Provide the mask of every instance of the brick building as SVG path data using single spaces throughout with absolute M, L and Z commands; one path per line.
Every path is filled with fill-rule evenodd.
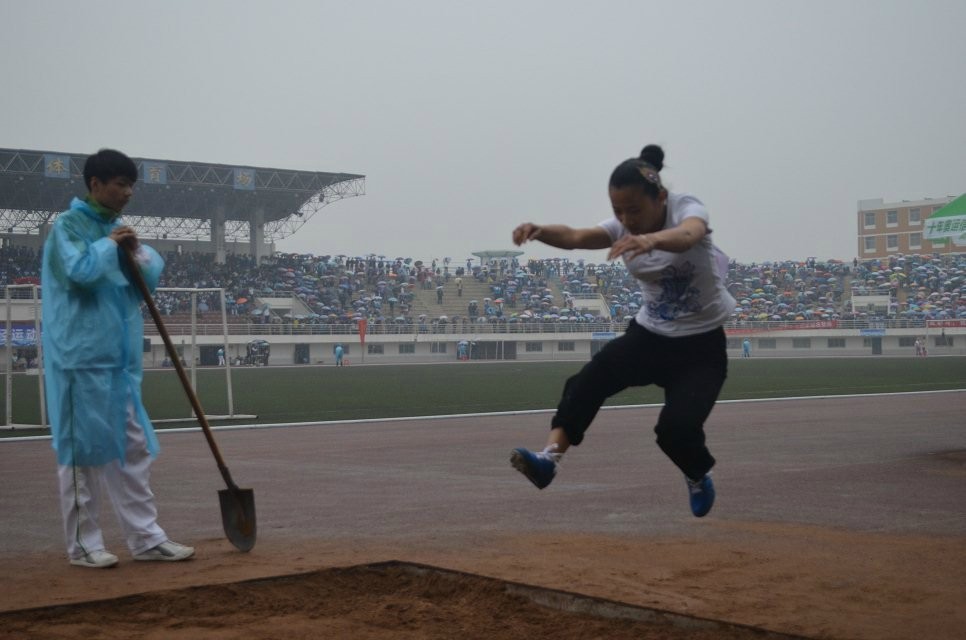
M 930 216 L 953 200 L 955 196 L 886 203 L 882 198 L 858 201 L 857 224 L 857 256 L 861 259 L 880 258 L 901 254 L 941 254 L 962 253 L 964 249 L 947 240 L 943 242 L 927 240 L 923 236 L 924 223 Z

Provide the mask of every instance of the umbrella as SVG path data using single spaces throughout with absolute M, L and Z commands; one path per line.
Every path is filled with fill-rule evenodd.
M 966 194 L 963 194 L 932 214 L 925 222 L 924 237 L 933 241 L 950 239 L 958 246 L 966 246 Z
M 238 304 L 243 304 L 249 301 L 248 300 L 248 299 L 244 297 L 241 297 L 236 300 L 237 305 Z

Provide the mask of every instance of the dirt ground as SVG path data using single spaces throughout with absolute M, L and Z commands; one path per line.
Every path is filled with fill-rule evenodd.
M 527 640 L 584 640 L 588 638 L 672 640 L 742 640 L 767 637 L 792 638 L 709 621 L 616 619 L 612 617 L 566 612 L 536 605 L 524 595 L 509 593 L 501 581 L 465 575 L 414 575 L 398 567 L 376 572 L 366 569 L 333 569 L 281 578 L 167 591 L 106 601 L 0 615 L 2 638 L 43 638 L 69 640 L 84 638 L 202 640 L 238 637 L 287 640 L 326 638 L 385 639 L 501 638 Z
M 603 536 L 497 537 L 468 554 L 440 540 L 382 549 L 349 541 L 269 542 L 242 556 L 223 540 L 207 540 L 198 558 L 185 563 L 158 565 L 123 560 L 116 569 L 98 571 L 66 566 L 66 562 L 28 561 L 3 580 L 3 609 L 23 609 L 39 602 L 63 603 L 146 594 L 117 604 L 94 605 L 52 614 L 49 609 L 0 614 L 0 638 L 120 639 L 125 638 L 305 638 L 328 637 L 379 638 L 668 638 L 741 638 L 761 636 L 643 626 L 584 617 L 574 618 L 500 594 L 493 585 L 435 589 L 430 581 L 340 574 L 324 570 L 302 580 L 231 585 L 240 580 L 317 570 L 320 566 L 346 566 L 397 556 L 413 561 L 614 600 L 620 602 L 816 638 L 959 638 L 966 618 L 962 605 L 966 573 L 961 539 L 869 536 L 804 527 L 726 525 L 720 543 L 708 539 L 651 540 Z
M 219 433 L 219 442 L 241 486 L 255 486 L 260 538 L 251 553 L 239 553 L 223 538 L 214 499 L 219 480 L 197 434 L 164 436 L 165 452 L 153 472 L 152 485 L 160 497 L 163 523 L 177 540 L 197 546 L 197 558 L 183 563 L 140 563 L 127 557 L 110 513 L 102 515 L 109 547 L 122 558 L 117 569 L 93 570 L 69 566 L 64 556 L 56 507 L 47 496 L 55 495 L 48 442 L 0 445 L 0 613 L 0 638 L 396 638 L 745 638 L 718 630 L 644 629 L 629 622 L 574 617 L 509 596 L 491 582 L 436 580 L 397 574 L 375 575 L 343 568 L 399 560 L 802 637 L 868 640 L 960 639 L 966 624 L 966 501 L 959 500 L 966 475 L 966 437 L 961 426 L 966 393 L 938 397 L 770 403 L 719 406 L 714 436 L 719 500 L 710 516 L 699 520 L 689 515 L 682 485 L 635 422 L 653 420 L 652 410 L 602 412 L 593 444 L 570 456 L 553 486 L 539 493 L 508 467 L 506 442 L 518 441 L 521 428 L 541 435 L 546 417 L 520 417 L 514 424 L 481 418 L 434 422 L 335 426 L 323 428 Z M 309 574 L 285 580 L 238 584 L 242 580 Z M 909 414 L 925 426 L 909 429 Z

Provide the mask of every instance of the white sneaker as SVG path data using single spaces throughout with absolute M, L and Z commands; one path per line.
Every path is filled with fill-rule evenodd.
M 104 550 L 91 551 L 85 555 L 78 558 L 74 558 L 70 559 L 70 564 L 76 566 L 95 568 L 109 568 L 118 565 L 118 557 Z
M 134 556 L 134 560 L 141 561 L 181 561 L 192 557 L 195 551 L 193 547 L 182 545 L 172 541 L 168 540 L 152 548 Z

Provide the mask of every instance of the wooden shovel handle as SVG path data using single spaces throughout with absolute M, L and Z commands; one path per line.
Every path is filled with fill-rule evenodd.
M 214 456 L 219 469 L 228 487 L 237 491 L 237 487 L 233 481 L 215 441 L 205 414 L 187 376 L 178 354 L 165 327 L 159 312 L 134 256 L 133 250 L 125 245 L 123 250 L 133 282 L 140 292 L 146 304 L 165 345 L 168 354 L 173 363 L 196 417 L 201 425 L 206 439 Z

